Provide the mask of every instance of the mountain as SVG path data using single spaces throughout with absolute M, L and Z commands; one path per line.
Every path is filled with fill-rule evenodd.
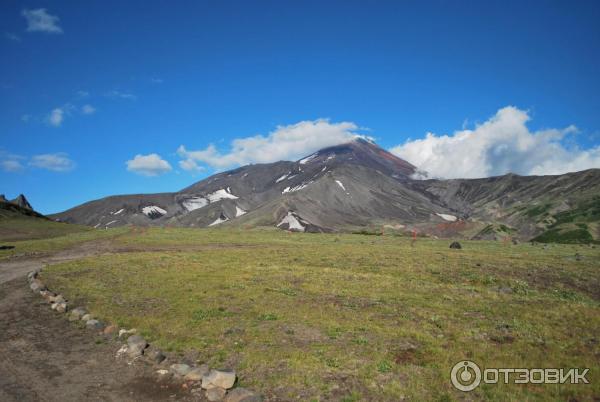
M 14 199 L 10 201 L 11 203 L 19 206 L 19 207 L 33 211 L 33 209 L 31 205 L 23 194 L 20 194 L 19 196 Z
M 82 232 L 92 230 L 86 226 L 72 225 L 56 222 L 35 211 L 24 195 L 21 195 L 9 202 L 4 195 L 0 195 L 0 242 L 12 242 L 16 241 L 48 238 L 67 235 L 68 234 Z M 18 250 L 20 245 L 16 245 Z
M 412 177 L 423 176 L 414 166 L 364 139 L 358 139 L 348 143 L 322 149 L 296 162 L 283 161 L 267 164 L 250 165 L 214 175 L 175 193 L 146 194 L 113 196 L 90 202 L 52 216 L 56 220 L 102 228 L 126 225 L 167 225 L 197 227 L 221 226 L 238 226 L 247 227 L 268 226 L 297 231 L 416 231 L 427 235 L 478 238 L 498 238 L 510 236 L 529 239 L 553 230 L 554 238 L 573 231 L 580 231 L 578 239 L 598 239 L 598 213 L 589 211 L 599 206 L 600 170 L 592 170 L 558 176 L 523 177 L 512 174 L 484 179 L 416 180 Z
M 47 219 L 44 215 L 40 214 L 33 209 L 31 205 L 23 194 L 21 194 L 13 200 L 7 200 L 4 194 L 0 194 L 0 218 L 19 216 L 20 215 L 40 218 Z

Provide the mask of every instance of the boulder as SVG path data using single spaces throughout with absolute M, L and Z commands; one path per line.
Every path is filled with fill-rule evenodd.
M 57 307 L 54 308 L 57 312 L 61 313 L 65 313 L 68 309 L 66 301 L 53 304 Z
M 48 301 L 51 303 L 59 303 L 66 302 L 66 301 L 62 295 L 56 295 L 48 297 Z
M 217 370 L 213 369 L 206 375 L 202 379 L 202 388 L 207 389 L 211 388 L 214 386 L 226 389 L 232 388 L 234 384 L 236 379 L 236 375 L 234 371 L 230 370 Z
M 82 321 L 86 321 L 86 322 L 93 319 L 94 317 L 89 313 L 87 313 L 83 315 L 81 319 Z
M 86 328 L 90 329 L 91 330 L 95 330 L 99 331 L 103 329 L 104 327 L 104 325 L 99 321 L 95 319 L 91 319 L 91 320 L 86 321 Z
M 56 296 L 56 294 L 48 290 L 42 290 L 44 291 L 40 291 L 40 295 L 48 302 L 50 302 L 50 298 L 52 298 Z
M 124 329 L 120 329 L 118 335 L 119 338 L 123 338 L 123 337 L 131 335 L 136 333 L 137 331 L 136 329 L 132 329 L 128 330 Z
M 166 355 L 159 349 L 152 349 L 144 353 L 149 357 L 149 359 L 152 361 L 157 364 L 161 363 L 166 359 Z
M 262 398 L 260 396 L 249 390 L 241 387 L 232 390 L 228 392 L 223 402 L 262 402 Z
M 128 349 L 128 355 L 133 358 L 140 356 L 144 353 L 144 349 L 149 345 L 144 338 L 139 335 L 132 335 L 127 339 Z
M 70 315 L 69 319 L 71 319 L 74 321 L 79 320 L 87 313 L 85 309 L 81 307 L 78 307 L 70 311 L 69 317 Z
M 185 364 L 174 364 L 170 366 L 170 370 L 175 374 L 183 377 L 191 371 L 191 367 L 189 365 Z
M 449 248 L 454 249 L 462 249 L 462 247 L 460 243 L 456 241 L 455 241 L 450 244 Z
M 39 292 L 47 289 L 43 282 L 38 279 L 33 279 L 30 284 L 30 289 L 34 292 Z
M 39 274 L 40 271 L 39 270 L 35 270 L 30 272 L 29 272 L 27 276 L 28 281 L 31 281 L 37 278 Z
M 206 397 L 209 401 L 213 402 L 222 401 L 225 396 L 227 391 L 225 389 L 218 387 L 213 387 L 215 388 L 211 388 L 206 391 Z
M 210 371 L 208 365 L 204 364 L 200 366 L 195 368 L 194 368 L 185 375 L 184 379 L 187 381 L 201 381 L 205 375 L 207 375 Z

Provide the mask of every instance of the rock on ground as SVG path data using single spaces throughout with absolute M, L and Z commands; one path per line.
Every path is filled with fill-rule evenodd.
M 215 388 L 211 388 L 206 391 L 206 396 L 208 400 L 209 401 L 213 402 L 222 401 L 225 396 L 227 391 L 225 389 L 218 387 L 213 387 Z
M 103 325 L 100 321 L 93 319 L 92 320 L 88 320 L 86 323 L 86 328 L 93 330 L 102 330 L 104 326 Z
M 75 320 L 80 320 L 86 313 L 85 309 L 81 308 L 83 307 L 79 307 L 72 310 L 71 309 L 70 316 Z
M 174 373 L 178 375 L 183 377 L 191 371 L 191 367 L 189 365 L 185 364 L 174 364 L 170 366 L 170 370 Z
M 144 350 L 148 345 L 145 339 L 139 335 L 132 335 L 127 339 L 128 349 L 128 353 L 130 357 L 134 357 L 141 356 Z
M 206 375 L 202 379 L 202 388 L 207 389 L 212 387 L 210 386 L 214 386 L 226 389 L 232 388 L 234 384 L 236 379 L 236 375 L 234 371 L 218 370 L 213 369 Z
M 244 388 L 241 387 L 230 390 L 227 394 L 223 402 L 262 402 L 262 398 L 251 391 Z
M 202 380 L 204 376 L 208 374 L 210 370 L 208 366 L 204 364 L 200 366 L 195 368 L 190 371 L 185 375 L 184 379 L 190 381 L 200 381 Z

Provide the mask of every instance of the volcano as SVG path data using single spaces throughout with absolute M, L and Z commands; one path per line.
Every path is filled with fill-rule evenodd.
M 414 230 L 434 236 L 460 236 L 483 238 L 510 235 L 530 238 L 547 230 L 552 224 L 552 215 L 570 210 L 579 210 L 595 200 L 593 194 L 600 194 L 600 171 L 592 170 L 558 176 L 525 176 L 509 175 L 485 179 L 415 180 L 423 175 L 416 167 L 365 139 L 358 138 L 350 142 L 322 149 L 299 160 L 249 165 L 211 176 L 175 193 L 120 195 L 92 201 L 52 216 L 56 220 L 104 228 L 127 225 L 152 226 L 219 227 L 223 226 L 258 227 L 268 226 L 293 231 L 324 232 L 378 230 Z M 546 215 L 535 215 L 530 209 L 543 204 Z

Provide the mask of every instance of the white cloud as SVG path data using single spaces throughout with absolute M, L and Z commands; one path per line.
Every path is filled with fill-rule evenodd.
M 455 132 L 451 135 L 439 135 L 429 133 L 422 139 L 408 141 L 391 149 L 391 152 L 415 165 L 420 169 L 428 172 L 431 177 L 450 178 L 471 178 L 486 177 L 505 174 L 510 172 L 525 175 L 561 174 L 568 172 L 600 167 L 600 145 L 590 149 L 582 149 L 575 147 L 566 147 L 561 142 L 567 135 L 578 133 L 575 125 L 560 129 L 554 128 L 531 132 L 526 124 L 530 119 L 528 112 L 509 106 L 501 109 L 490 119 L 471 130 L 465 129 Z
M 27 22 L 27 31 L 30 32 L 63 33 L 62 28 L 58 25 L 59 17 L 48 14 L 45 8 L 30 10 L 26 9 L 22 11 L 22 15 L 26 18 Z
M 195 166 L 191 163 L 204 163 L 214 168 L 219 169 L 252 163 L 267 163 L 282 160 L 297 159 L 324 147 L 330 146 L 350 141 L 357 136 L 358 126 L 351 122 L 330 123 L 326 118 L 312 121 L 304 121 L 291 125 L 278 127 L 266 136 L 260 135 L 249 137 L 234 139 L 231 144 L 231 148 L 229 152 L 222 154 L 212 144 L 203 150 L 189 151 L 182 144 L 177 151 L 180 157 L 184 158 L 184 166 Z
M 52 110 L 48 116 L 48 120 L 47 118 L 49 124 L 55 127 L 59 127 L 62 123 L 64 119 L 65 115 L 65 110 L 61 107 Z
M 81 112 L 84 114 L 88 115 L 92 114 L 96 112 L 96 108 L 89 104 L 86 104 L 81 107 Z
M 6 159 L 8 160 L 4 160 L 0 161 L 0 165 L 4 171 L 9 172 L 16 172 L 21 171 L 25 168 L 24 167 L 19 160 L 13 159 Z
M 190 159 L 187 159 L 179 161 L 179 166 L 184 170 L 191 172 L 200 172 L 205 170 L 205 167 L 198 165 L 195 160 Z
M 74 169 L 75 165 L 74 161 L 71 160 L 66 153 L 54 153 L 52 154 L 46 154 L 34 155 L 31 159 L 29 163 L 30 166 L 57 172 L 65 172 Z
M 139 174 L 146 176 L 156 176 L 171 171 L 172 167 L 167 161 L 162 159 L 157 153 L 151 153 L 153 154 L 144 155 L 138 154 L 133 159 L 126 162 L 127 166 L 127 170 Z
M 91 96 L 89 95 L 91 94 L 87 91 L 82 90 L 78 90 L 76 93 L 77 97 L 84 98 Z
M 133 94 L 128 92 L 124 92 L 116 90 L 113 90 L 108 92 L 104 95 L 110 98 L 121 99 L 135 100 L 137 99 L 136 95 Z
M 32 116 L 29 114 L 24 114 L 21 116 L 21 120 L 25 123 L 27 123 L 31 120 Z

